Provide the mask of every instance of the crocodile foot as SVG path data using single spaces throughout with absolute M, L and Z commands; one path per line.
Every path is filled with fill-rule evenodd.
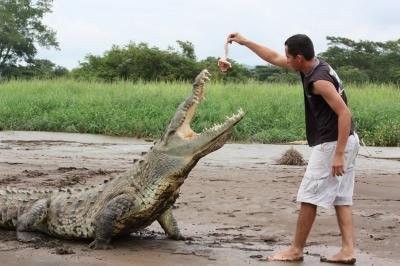
M 186 237 L 180 234 L 178 235 L 176 235 L 170 236 L 170 239 L 180 241 L 193 240 L 193 238 L 191 237 Z
M 17 231 L 17 240 L 21 242 L 28 243 L 37 242 L 41 240 L 39 234 L 31 232 L 25 232 Z
M 95 239 L 94 241 L 89 244 L 89 248 L 96 250 L 106 250 L 113 249 L 113 246 L 108 243 L 105 241 L 103 241 Z

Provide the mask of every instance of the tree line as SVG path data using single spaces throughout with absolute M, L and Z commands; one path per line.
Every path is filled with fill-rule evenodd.
M 59 48 L 55 31 L 43 24 L 42 19 L 46 13 L 51 12 L 52 0 L 0 0 L 0 76 L 4 79 L 16 78 L 31 79 L 66 77 L 78 79 L 107 81 L 126 80 L 160 81 L 191 80 L 202 68 L 208 68 L 214 75 L 214 80 L 240 82 L 244 82 L 250 79 L 269 82 L 298 82 L 298 74 L 266 64 L 253 67 L 248 67 L 232 60 L 233 67 L 226 73 L 222 73 L 217 69 L 217 57 L 210 57 L 200 60 L 196 59 L 195 48 L 192 42 L 177 40 L 178 48 L 169 47 L 166 51 L 155 47 L 150 47 L 145 43 L 132 43 L 122 46 L 113 46 L 102 55 L 88 55 L 78 67 L 70 71 L 63 66 L 59 66 L 48 60 L 36 58 L 37 52 L 37 46 Z M 400 84 L 400 39 L 383 42 L 376 42 L 364 40 L 357 41 L 342 37 L 327 36 L 328 49 L 317 56 L 327 61 L 337 72 L 344 81 L 356 83 L 372 82 Z

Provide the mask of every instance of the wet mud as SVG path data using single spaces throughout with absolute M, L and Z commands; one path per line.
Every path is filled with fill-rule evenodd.
M 112 243 L 114 249 L 101 251 L 89 249 L 87 241 L 69 241 L 43 236 L 40 241 L 33 243 L 21 243 L 16 241 L 15 232 L 0 229 L 0 265 L 248 265 L 265 265 L 267 256 L 288 247 L 293 237 L 299 206 L 294 200 L 306 166 L 289 166 L 276 164 L 277 159 L 292 146 L 308 160 L 309 148 L 304 145 L 227 144 L 220 150 L 202 159 L 192 171 L 182 187 L 180 196 L 173 209 L 182 233 L 191 239 L 186 241 L 175 241 L 167 239 L 160 226 L 155 223 L 143 231 L 124 238 L 115 239 Z M 125 171 L 152 145 L 150 141 L 89 135 L 36 132 L 12 132 L 2 131 L 0 135 L 0 186 L 43 188 L 59 188 L 82 187 L 100 184 Z M 359 156 L 353 212 L 358 265 L 400 265 L 400 161 L 375 159 Z M 340 235 L 336 222 L 334 210 L 320 208 L 305 251 L 304 263 L 293 263 L 289 265 L 320 265 L 319 255 L 330 255 L 340 248 Z M 400 148 L 368 148 L 361 149 L 361 154 L 374 153 L 391 157 L 400 157 Z M 278 262 L 268 262 L 268 265 L 286 265 Z

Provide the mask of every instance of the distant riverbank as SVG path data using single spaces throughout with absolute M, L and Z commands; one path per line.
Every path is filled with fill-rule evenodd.
M 26 130 L 89 133 L 156 139 L 162 135 L 177 107 L 191 91 L 191 84 L 184 82 L 167 83 L 163 82 L 138 83 L 126 82 L 105 83 L 68 80 L 45 80 L 17 81 L 4 82 L 0 86 L 0 128 L 7 130 Z M 241 106 L 247 114 L 233 131 L 232 142 L 283 143 L 305 139 L 303 96 L 300 85 L 277 84 L 252 82 L 244 83 L 215 83 L 211 82 L 206 85 L 206 100 L 200 103 L 191 127 L 197 132 L 223 121 Z M 346 88 L 350 106 L 360 136 L 367 145 L 386 146 L 400 146 L 400 89 L 391 85 L 364 84 L 355 86 L 349 84 Z

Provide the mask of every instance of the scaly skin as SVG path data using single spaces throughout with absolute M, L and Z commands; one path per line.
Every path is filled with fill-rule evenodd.
M 204 84 L 210 75 L 207 70 L 203 70 L 195 79 L 192 92 L 178 108 L 167 129 L 160 141 L 156 143 L 142 159 L 135 162 L 132 168 L 121 176 L 99 186 L 82 189 L 73 189 L 38 191 L 4 188 L 0 190 L 0 227 L 16 230 L 18 241 L 34 241 L 38 232 L 61 238 L 72 239 L 94 239 L 90 246 L 95 249 L 108 249 L 112 237 L 129 234 L 144 228 L 157 220 L 170 238 L 178 240 L 184 239 L 179 230 L 175 219 L 172 213 L 172 207 L 178 197 L 180 187 L 200 158 L 222 147 L 230 135 L 233 126 L 243 118 L 244 114 L 242 110 L 228 119 L 224 123 L 198 134 L 189 127 L 198 104 L 204 97 Z

